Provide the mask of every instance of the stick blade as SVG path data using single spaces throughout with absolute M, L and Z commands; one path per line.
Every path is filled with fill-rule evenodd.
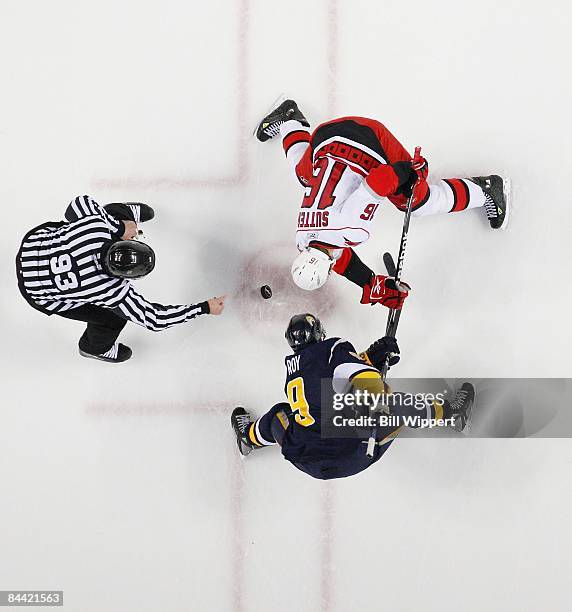
M 383 261 L 386 269 L 389 276 L 395 277 L 396 273 L 396 266 L 394 260 L 390 252 L 385 252 L 383 255 Z

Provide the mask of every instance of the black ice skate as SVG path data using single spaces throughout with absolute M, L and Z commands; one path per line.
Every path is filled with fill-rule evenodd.
M 455 420 L 452 428 L 459 433 L 464 432 L 470 422 L 470 420 L 475 401 L 475 388 L 471 383 L 465 382 L 457 391 L 453 400 L 448 407 L 451 415 Z
M 82 357 L 90 358 L 112 363 L 118 363 L 126 361 L 132 357 L 132 350 L 124 344 L 119 343 L 115 343 L 111 349 L 105 353 L 101 354 L 93 354 L 85 351 L 80 348 L 79 353 Z
M 278 135 L 280 126 L 288 120 L 297 120 L 304 126 L 309 127 L 309 123 L 299 109 L 295 101 L 289 99 L 282 102 L 271 111 L 260 123 L 257 127 L 255 134 L 259 141 L 264 142 Z
M 244 456 L 249 455 L 255 447 L 248 437 L 248 430 L 252 422 L 251 418 L 244 408 L 238 407 L 233 410 L 231 417 L 231 424 L 236 436 L 239 452 Z
M 508 214 L 510 190 L 510 180 L 501 177 L 497 175 L 489 175 L 491 176 L 473 177 L 470 180 L 477 184 L 485 192 L 486 200 L 484 206 L 490 225 L 492 229 L 502 229 L 506 226 L 508 219 Z

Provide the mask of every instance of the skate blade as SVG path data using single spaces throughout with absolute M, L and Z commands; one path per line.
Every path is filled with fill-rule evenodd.
M 239 449 L 239 454 L 242 459 L 244 459 L 248 456 L 249 456 L 253 449 L 249 447 L 244 446 L 239 443 L 238 447 Z
M 263 116 L 257 123 L 252 132 L 252 135 L 255 137 L 261 122 L 263 118 L 270 114 L 274 110 L 281 104 L 288 99 L 285 93 L 281 93 L 278 97 Z
M 502 177 L 503 183 L 503 193 L 505 198 L 506 206 L 505 219 L 504 217 L 503 223 L 498 230 L 504 230 L 507 228 L 511 211 L 512 205 L 512 182 L 510 178 L 506 177 Z
M 472 425 L 474 413 L 475 409 L 477 405 L 477 392 L 474 388 L 474 395 L 473 402 L 471 406 L 465 426 L 461 433 L 465 436 L 470 436 L 472 432 Z

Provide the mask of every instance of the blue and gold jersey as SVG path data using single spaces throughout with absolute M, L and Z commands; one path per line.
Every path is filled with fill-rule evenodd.
M 360 373 L 370 371 L 377 372 L 377 370 L 362 360 L 351 343 L 339 338 L 331 338 L 312 344 L 298 353 L 285 358 L 286 375 L 285 392 L 292 414 L 291 419 L 292 429 L 300 431 L 301 436 L 319 437 L 320 430 L 322 401 L 328 401 L 334 392 L 347 392 L 351 386 L 352 379 Z
M 333 401 L 333 393 L 347 393 L 360 382 L 360 386 L 369 379 L 381 381 L 380 372 L 364 361 L 350 342 L 339 338 L 331 338 L 311 345 L 298 353 L 285 358 L 286 374 L 285 391 L 289 407 L 289 423 L 282 423 L 285 429 L 281 444 L 283 456 L 301 470 L 318 479 L 340 478 L 359 473 L 379 460 L 389 447 L 392 441 L 382 445 L 376 445 L 372 459 L 366 455 L 364 440 L 353 437 L 322 437 L 322 413 L 323 403 Z M 382 438 L 392 432 L 379 432 Z

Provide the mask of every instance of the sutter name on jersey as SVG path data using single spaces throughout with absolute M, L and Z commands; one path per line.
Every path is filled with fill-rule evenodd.
M 319 228 L 328 227 L 329 217 L 329 211 L 314 211 L 304 212 L 304 211 L 299 213 L 298 220 L 298 229 Z

